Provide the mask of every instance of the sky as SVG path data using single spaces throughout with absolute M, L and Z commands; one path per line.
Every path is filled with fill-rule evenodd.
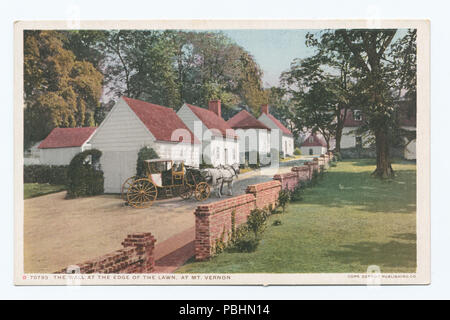
M 305 58 L 314 54 L 313 49 L 305 46 L 305 36 L 308 32 L 313 33 L 317 33 L 321 31 L 316 29 L 310 30 L 302 29 L 300 30 L 220 30 L 226 35 L 253 55 L 256 61 L 260 66 L 264 72 L 263 79 L 263 83 L 264 87 L 278 86 L 281 73 L 288 70 L 292 61 L 296 58 Z M 393 41 L 406 33 L 406 30 L 399 30 L 396 35 Z
M 305 46 L 305 35 L 309 32 L 317 32 L 320 30 L 222 30 L 222 32 L 228 36 L 238 44 L 251 53 L 264 72 L 263 79 L 263 83 L 265 87 L 276 86 L 279 84 L 279 78 L 282 72 L 288 70 L 292 61 L 296 58 L 303 58 L 313 55 L 313 50 Z

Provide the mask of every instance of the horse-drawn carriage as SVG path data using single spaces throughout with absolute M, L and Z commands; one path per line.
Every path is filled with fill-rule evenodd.
M 184 199 L 189 199 L 193 194 L 196 200 L 201 201 L 208 199 L 210 192 L 210 187 L 200 173 L 199 169 L 197 169 L 185 166 L 184 161 L 177 161 L 160 159 L 144 160 L 146 172 L 145 177 L 138 177 L 134 176 L 127 179 L 122 186 L 122 198 L 131 206 L 137 208 L 143 208 L 151 206 L 156 199 L 158 195 L 162 193 L 165 197 L 179 196 Z

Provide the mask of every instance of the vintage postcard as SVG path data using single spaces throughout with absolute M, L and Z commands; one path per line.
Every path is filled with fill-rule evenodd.
M 421 20 L 357 20 L 175 21 L 24 21 L 15 22 L 15 121 L 15 285 L 273 285 L 340 284 L 363 285 L 430 284 L 430 21 Z

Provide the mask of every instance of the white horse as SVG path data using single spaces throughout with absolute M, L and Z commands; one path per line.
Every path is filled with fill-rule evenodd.
M 222 173 L 221 175 L 220 169 L 216 168 L 206 168 L 204 169 L 200 169 L 200 173 L 201 175 L 210 186 L 214 189 L 215 189 L 218 197 L 221 197 Z
M 207 183 L 211 185 L 211 187 L 215 189 L 218 197 L 220 198 L 222 195 L 222 191 L 224 183 L 227 183 L 228 187 L 229 195 L 232 195 L 232 190 L 234 179 L 237 178 L 239 173 L 240 173 L 239 164 L 232 164 L 234 165 L 220 166 L 217 168 L 211 168 L 201 169 L 200 173 Z
M 232 165 L 226 165 L 221 167 L 222 169 L 222 183 L 220 189 L 220 194 L 222 194 L 223 187 L 224 183 L 227 183 L 228 192 L 231 197 L 233 194 L 233 186 L 234 180 L 238 178 L 238 174 L 240 173 L 240 169 L 239 164 L 236 163 Z

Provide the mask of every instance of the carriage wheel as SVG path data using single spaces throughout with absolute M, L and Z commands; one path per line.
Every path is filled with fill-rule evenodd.
M 193 193 L 193 189 L 188 185 L 187 184 L 183 184 L 183 185 L 179 187 L 179 195 L 182 199 L 187 200 L 191 197 Z
M 126 201 L 127 201 L 127 194 L 128 190 L 133 183 L 136 178 L 136 176 L 132 176 L 125 180 L 125 181 L 122 186 L 121 191 L 121 198 Z
M 128 188 L 127 195 L 127 200 L 129 205 L 136 208 L 145 208 L 151 206 L 157 197 L 157 188 L 155 184 L 151 181 L 147 179 L 143 178 L 144 179 L 139 179 L 134 181 L 132 185 Z
M 196 187 L 195 194 L 195 198 L 199 201 L 203 201 L 209 198 L 210 192 L 210 186 L 205 182 L 200 182 Z

